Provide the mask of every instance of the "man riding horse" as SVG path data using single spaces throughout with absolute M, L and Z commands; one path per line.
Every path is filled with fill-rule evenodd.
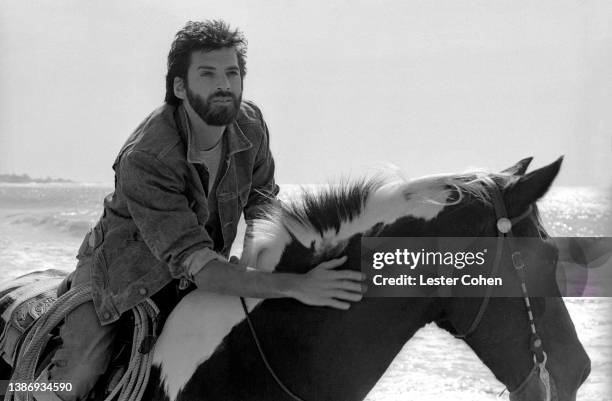
M 93 300 L 83 304 L 67 315 L 60 332 L 62 345 L 39 378 L 39 382 L 71 382 L 73 392 L 36 392 L 36 400 L 75 400 L 84 398 L 108 366 L 111 347 L 116 336 L 121 315 L 165 288 L 179 296 L 161 299 L 173 304 L 188 290 L 195 288 L 231 295 L 258 298 L 292 297 L 306 304 L 348 309 L 349 303 L 360 300 L 364 291 L 363 276 L 360 272 L 332 270 L 345 262 L 345 258 L 328 260 L 306 274 L 280 273 L 274 274 L 227 262 L 242 212 L 248 225 L 263 207 L 273 201 L 279 190 L 274 179 L 274 163 L 269 146 L 269 132 L 259 109 L 253 102 L 241 100 L 246 69 L 246 40 L 240 31 L 231 29 L 224 21 L 188 22 L 176 35 L 168 56 L 165 104 L 155 110 L 142 122 L 128 139 L 114 162 L 115 190 L 105 198 L 103 216 L 86 236 L 79 250 L 77 267 L 70 277 L 71 285 L 91 284 Z

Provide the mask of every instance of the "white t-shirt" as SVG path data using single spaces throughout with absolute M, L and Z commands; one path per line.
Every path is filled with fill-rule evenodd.
M 207 168 L 209 174 L 208 187 L 209 194 L 211 191 L 216 179 L 219 167 L 221 157 L 222 153 L 222 144 L 223 140 L 221 138 L 216 145 L 209 149 L 205 150 L 201 150 L 198 152 L 204 160 L 205 167 Z

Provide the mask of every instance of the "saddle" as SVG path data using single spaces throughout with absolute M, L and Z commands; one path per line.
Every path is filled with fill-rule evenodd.
M 56 300 L 58 287 L 68 274 L 58 270 L 47 270 L 34 272 L 0 285 L 0 355 L 5 363 L 14 367 L 20 345 L 30 329 L 38 318 L 44 314 L 53 304 Z
M 49 310 L 61 294 L 65 293 L 70 288 L 70 276 L 65 272 L 58 270 L 50 270 L 33 272 L 10 281 L 0 284 L 0 357 L 0 380 L 9 380 L 12 374 L 12 369 L 16 364 L 21 345 L 36 321 Z M 102 400 L 114 387 L 123 373 L 129 361 L 129 349 L 131 345 L 131 335 L 133 328 L 133 320 L 126 316 L 121 325 L 117 338 L 112 360 L 107 370 L 107 374 L 103 376 L 89 396 L 87 400 Z M 61 343 L 58 326 L 50 334 L 51 338 L 43 354 L 36 374 L 46 366 Z
M 0 381 L 9 380 L 18 357 L 21 345 L 37 319 L 47 312 L 57 299 L 70 288 L 70 276 L 64 271 L 52 269 L 44 271 L 37 271 L 0 284 L 0 357 Z M 132 313 L 126 313 L 121 316 L 110 363 L 107 370 L 90 393 L 87 400 L 92 401 L 103 400 L 113 389 L 125 372 L 129 363 L 134 331 L 134 317 Z M 182 288 L 177 280 L 155 294 L 152 299 L 161 306 L 157 320 L 158 324 L 158 335 L 168 315 L 184 295 L 191 291 L 194 287 Z M 47 366 L 56 350 L 61 344 L 58 325 L 50 334 L 51 337 L 44 352 L 42 353 L 36 375 Z M 154 338 L 148 340 L 139 345 L 140 352 L 149 352 L 154 344 Z

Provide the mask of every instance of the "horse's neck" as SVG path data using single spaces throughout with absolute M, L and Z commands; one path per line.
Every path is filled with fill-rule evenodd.
M 417 299 L 407 303 L 404 299 L 367 299 L 355 305 L 348 311 L 339 311 L 326 308 L 311 308 L 288 300 L 266 301 L 256 308 L 252 316 L 262 348 L 275 372 L 292 391 L 305 399 L 363 399 L 383 374 L 403 346 L 426 321 L 425 314 L 429 301 L 425 299 Z M 230 363 L 237 375 L 259 376 L 267 386 L 271 385 L 276 388 L 277 384 L 270 380 L 270 374 L 261 362 L 260 355 L 254 346 L 251 333 L 244 324 L 233 331 L 227 343 L 237 348 L 220 351 L 232 354 Z

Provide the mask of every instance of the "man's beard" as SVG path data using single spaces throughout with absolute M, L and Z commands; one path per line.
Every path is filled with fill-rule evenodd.
M 206 124 L 213 126 L 224 126 L 228 125 L 234 121 L 239 111 L 241 102 L 242 95 L 241 93 L 239 98 L 229 91 L 218 91 L 209 96 L 205 101 L 202 96 L 201 96 L 193 92 L 187 87 L 186 93 L 188 101 L 194 110 Z M 227 104 L 216 104 L 212 102 L 219 97 L 229 97 L 233 100 Z

